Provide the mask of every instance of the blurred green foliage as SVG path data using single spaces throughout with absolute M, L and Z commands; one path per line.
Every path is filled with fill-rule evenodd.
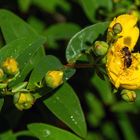
M 0 0 L 0 8 L 5 10 L 0 10 L 0 28 L 1 32 L 0 37 L 0 61 L 4 60 L 7 57 L 12 56 L 16 58 L 21 69 L 21 72 L 17 79 L 9 84 L 9 87 L 13 87 L 18 83 L 29 80 L 28 88 L 32 89 L 34 87 L 34 83 L 38 83 L 43 77 L 47 71 L 55 69 L 62 70 L 64 71 L 64 84 L 56 89 L 42 89 L 35 94 L 37 101 L 31 109 L 21 112 L 16 109 L 13 105 L 11 96 L 9 97 L 0 97 L 0 110 L 1 108 L 0 119 L 1 126 L 0 129 L 0 139 L 5 140 L 25 139 L 28 140 L 35 139 L 46 140 L 66 140 L 64 139 L 73 140 L 136 140 L 140 138 L 139 128 L 140 106 L 140 91 L 136 90 L 137 98 L 135 103 L 127 103 L 122 100 L 119 92 L 116 93 L 113 89 L 107 77 L 99 74 L 102 70 L 95 67 L 83 69 L 80 65 L 77 70 L 70 64 L 71 68 L 67 67 L 67 63 L 75 62 L 77 64 L 87 63 L 92 58 L 88 54 L 89 46 L 92 46 L 95 40 L 101 38 L 106 41 L 105 35 L 108 24 L 116 15 L 126 13 L 135 12 L 139 15 L 140 4 L 139 0 L 22 0 L 4 1 Z M 95 73 L 97 70 L 99 73 Z

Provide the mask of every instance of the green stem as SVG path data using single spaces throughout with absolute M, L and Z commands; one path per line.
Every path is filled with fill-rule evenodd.
M 92 68 L 96 66 L 97 67 L 98 66 L 102 66 L 104 64 L 71 64 L 67 63 L 69 64 L 64 65 L 65 67 L 70 68 Z

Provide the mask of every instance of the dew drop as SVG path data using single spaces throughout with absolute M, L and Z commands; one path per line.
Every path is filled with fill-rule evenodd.
M 70 116 L 71 120 L 75 123 L 73 124 L 77 124 L 77 120 L 76 122 L 73 116 Z
M 72 119 L 75 117 L 71 116 L 69 117 Z
M 64 78 L 67 80 L 68 80 L 68 77 Z
M 78 124 L 77 121 L 74 121 L 75 124 Z
M 43 133 L 43 137 L 47 137 L 52 133 L 48 130 L 44 130 Z
M 31 44 L 30 42 L 29 46 L 33 45 Z

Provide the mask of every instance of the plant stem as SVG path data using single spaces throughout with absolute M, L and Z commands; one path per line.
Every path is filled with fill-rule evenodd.
M 95 65 L 91 64 L 67 64 L 63 66 L 66 66 L 64 67 L 73 68 L 91 68 Z
M 96 66 L 103 65 L 101 64 L 68 64 L 64 65 L 65 67 L 70 68 L 92 68 Z

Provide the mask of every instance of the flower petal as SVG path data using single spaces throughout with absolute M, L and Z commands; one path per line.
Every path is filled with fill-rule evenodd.
M 133 49 L 138 39 L 139 35 L 139 31 L 138 27 L 136 27 L 137 20 L 138 20 L 136 16 L 131 15 L 127 14 L 123 14 L 125 15 L 121 15 L 116 18 L 114 18 L 114 20 L 110 23 L 108 31 L 113 31 L 113 27 L 116 23 L 120 23 L 122 27 L 122 30 L 118 35 L 121 37 L 113 44 L 120 45 L 122 49 L 125 46 L 129 47 L 130 50 L 134 50 Z M 109 37 L 108 36 L 107 34 L 107 41 Z

